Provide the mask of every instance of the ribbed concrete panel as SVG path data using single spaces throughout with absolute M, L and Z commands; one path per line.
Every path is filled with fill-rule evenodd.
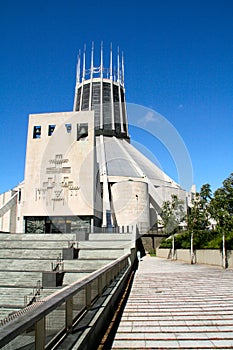
M 138 165 L 143 172 L 148 178 L 152 180 L 156 180 L 159 184 L 164 185 L 164 182 L 166 182 L 171 186 L 180 187 L 174 181 L 159 168 L 152 162 L 147 158 L 132 145 L 127 142 L 124 140 L 119 140 L 122 144 L 125 150 L 132 158 Z
M 136 177 L 140 177 L 140 175 L 132 164 L 124 151 L 119 145 L 116 139 L 112 138 L 110 139 L 105 137 L 104 139 L 105 153 L 106 158 L 108 175 L 111 176 L 123 176 Z
M 152 162 L 147 158 L 132 145 L 127 142 L 126 140 L 113 138 L 104 137 L 104 143 L 107 166 L 108 176 L 115 176 L 142 177 L 143 174 L 155 183 L 160 186 L 167 186 L 175 188 L 181 188 L 174 181 Z M 97 139 L 97 159 L 100 159 L 99 152 L 99 142 Z

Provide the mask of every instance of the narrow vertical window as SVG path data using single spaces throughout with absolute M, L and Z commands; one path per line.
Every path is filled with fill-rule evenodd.
M 53 133 L 55 129 L 55 125 L 49 125 L 48 130 L 48 136 L 51 136 Z
M 21 189 L 19 189 L 18 194 L 18 203 L 22 202 L 21 201 Z
M 78 141 L 87 137 L 88 135 L 88 124 L 86 123 L 79 123 L 81 124 L 77 124 L 77 139 Z
M 67 132 L 67 133 L 71 133 L 72 129 L 72 125 L 70 124 L 65 124 Z
M 33 133 L 33 138 L 36 139 L 40 138 L 41 136 L 41 126 L 34 126 Z

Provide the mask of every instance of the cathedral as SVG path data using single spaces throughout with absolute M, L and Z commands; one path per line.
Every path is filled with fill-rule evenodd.
M 177 195 L 187 205 L 188 193 L 131 144 L 129 135 L 124 82 L 124 56 L 119 50 L 114 54 L 111 46 L 108 55 L 108 61 L 104 63 L 104 55 L 102 44 L 99 55 L 99 65 L 95 65 L 94 45 L 92 45 L 89 62 L 87 62 L 86 48 L 78 54 L 76 84 L 75 89 L 73 111 L 66 112 L 35 114 L 29 115 L 24 180 L 13 189 L 0 195 L 0 232 L 19 233 L 74 233 L 82 231 L 89 232 L 128 232 L 131 225 L 137 224 L 141 233 L 146 233 L 150 229 L 157 226 L 159 216 L 164 200 L 170 200 L 172 194 Z

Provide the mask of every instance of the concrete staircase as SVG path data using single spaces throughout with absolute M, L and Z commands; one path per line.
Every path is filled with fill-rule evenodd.
M 44 270 L 51 271 L 51 263 L 61 255 L 62 247 L 67 247 L 69 239 L 73 239 L 73 235 L 62 237 L 49 235 L 15 234 L 0 234 L 0 319 L 2 319 L 14 312 L 19 310 L 25 306 L 25 302 L 29 302 L 33 297 L 33 292 L 40 281 L 41 285 L 42 277 L 42 271 Z M 40 294 L 37 298 L 44 298 L 58 289 L 56 288 L 44 288 L 40 290 Z
M 74 282 L 79 279 L 100 268 L 124 254 L 131 246 L 131 234 L 98 234 L 89 234 L 89 240 L 85 241 L 77 241 L 78 236 L 75 234 L 0 234 L 0 320 L 9 314 L 18 310 L 24 307 L 25 295 L 29 301 L 33 296 L 32 291 L 38 285 L 38 281 L 42 282 L 42 271 L 51 271 L 51 266 L 53 262 L 62 257 L 62 248 L 68 248 L 72 242 L 78 250 L 78 258 L 71 260 L 64 260 L 64 275 L 62 287 L 41 289 L 39 298 L 43 298 L 60 288 Z
M 198 265 L 190 265 L 185 263 L 173 262 L 163 259 L 153 258 L 145 256 L 136 273 L 131 292 L 125 308 L 112 346 L 113 350 L 124 349 L 228 349 L 233 349 L 233 271 Z
M 64 268 L 66 272 L 64 278 L 63 284 L 66 285 L 72 283 L 78 279 L 84 277 L 89 273 L 94 271 L 106 265 L 110 262 L 118 258 L 123 255 L 130 250 L 131 245 L 132 233 L 121 234 L 115 233 L 94 233 L 89 235 L 89 240 L 83 241 L 78 241 L 77 248 L 79 249 L 78 260 L 74 261 L 70 260 L 65 261 Z

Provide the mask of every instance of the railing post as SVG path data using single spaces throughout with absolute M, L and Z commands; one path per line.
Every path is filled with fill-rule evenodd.
M 117 268 L 117 275 L 119 275 L 122 269 L 122 263 L 123 263 L 125 262 L 121 262 L 117 265 L 116 270 Z
M 102 275 L 102 289 L 106 288 L 107 282 L 107 274 L 105 271 Z
M 105 286 L 106 288 L 109 284 L 109 271 L 106 271 L 105 274 Z
M 112 269 L 108 270 L 107 275 L 107 285 L 108 287 L 111 281 L 112 275 L 111 276 L 112 270 L 110 270 Z
M 44 350 L 45 348 L 45 338 L 46 334 L 45 329 L 45 317 L 44 317 L 37 322 L 36 321 L 35 328 L 35 350 Z
M 98 296 L 101 296 L 103 289 L 103 287 L 102 274 L 98 277 Z
M 73 297 L 69 298 L 66 302 L 66 330 L 70 330 L 72 328 L 73 320 Z
M 121 269 L 121 263 L 118 263 L 115 268 L 116 269 L 115 276 L 116 277 L 118 277 L 120 273 Z
M 113 266 L 112 271 L 112 281 L 114 281 L 114 280 L 117 275 L 117 266 Z
M 86 298 L 86 305 L 87 309 L 89 309 L 91 305 L 91 283 L 88 283 L 85 288 Z

